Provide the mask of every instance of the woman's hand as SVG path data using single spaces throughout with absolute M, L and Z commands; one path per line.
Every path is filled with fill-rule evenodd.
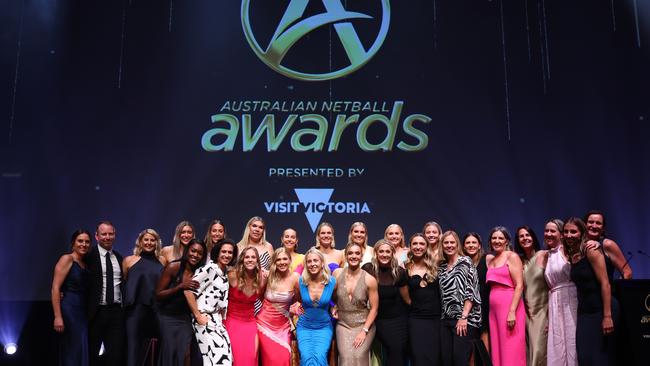
M 356 348 L 357 348 L 363 344 L 365 340 L 367 335 L 365 331 L 363 330 L 355 337 L 353 345 L 355 349 Z
M 460 319 L 457 321 L 456 328 L 456 334 L 459 336 L 466 336 L 467 334 L 468 320 L 466 319 Z
M 516 324 L 516 316 L 514 311 L 509 311 L 507 317 L 507 328 L 510 330 L 514 329 L 514 328 Z
M 331 313 L 332 318 L 339 320 L 338 319 L 338 310 L 336 306 L 333 306 L 331 309 L 330 313 Z
M 602 327 L 603 333 L 604 335 L 608 335 L 612 334 L 614 330 L 614 326 L 613 321 L 611 316 L 604 316 L 602 322 Z
M 203 326 L 207 325 L 207 324 L 209 320 L 208 316 L 202 313 L 198 313 L 195 317 L 196 322 L 200 325 Z
M 53 327 L 55 331 L 59 333 L 63 333 L 65 329 L 63 319 L 60 317 L 55 317 Z
M 302 315 L 304 313 L 304 309 L 303 308 L 299 302 L 295 302 L 295 303 L 291 305 L 289 310 L 291 314 L 298 316 Z
M 199 288 L 199 284 L 197 281 L 193 280 L 189 279 L 191 280 L 186 280 L 180 283 L 179 285 L 180 289 L 185 290 L 195 290 Z

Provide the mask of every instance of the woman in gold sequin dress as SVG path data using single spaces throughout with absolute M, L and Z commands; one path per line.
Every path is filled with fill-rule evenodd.
M 375 333 L 374 321 L 378 311 L 378 287 L 376 279 L 360 268 L 362 257 L 362 249 L 359 244 L 349 243 L 345 250 L 345 256 L 347 263 L 347 267 L 338 269 L 334 272 L 334 276 L 337 280 L 338 286 L 336 292 L 336 307 L 333 314 L 338 318 L 336 329 L 336 339 L 339 352 L 338 361 L 338 366 L 364 366 L 369 365 L 370 349 Z

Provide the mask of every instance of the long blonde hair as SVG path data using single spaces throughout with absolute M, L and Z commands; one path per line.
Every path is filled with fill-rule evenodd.
M 430 221 L 426 223 L 425 223 L 422 230 L 422 233 L 426 235 L 426 230 L 427 227 L 432 226 L 436 227 L 438 231 L 439 235 L 437 242 L 433 243 L 434 248 L 432 248 L 432 245 L 427 241 L 429 249 L 433 251 L 439 251 L 441 243 L 441 237 L 443 232 L 442 229 L 441 225 L 434 221 Z
M 277 271 L 276 265 L 276 261 L 279 255 L 284 254 L 289 258 L 289 262 L 291 262 L 291 257 L 285 247 L 278 247 L 272 254 L 270 262 L 269 275 L 267 284 L 267 288 L 275 289 L 275 285 L 281 278 Z
M 390 264 L 391 274 L 393 281 L 392 283 L 395 284 L 398 278 L 399 274 L 399 264 L 395 255 L 395 249 L 393 245 L 389 241 L 385 239 L 380 239 L 375 243 L 374 247 L 374 251 L 373 255 L 371 259 L 371 263 L 374 272 L 377 279 L 379 278 L 379 263 L 377 258 L 378 254 L 378 250 L 380 246 L 384 245 L 388 245 L 391 250 L 391 259 Z
M 432 283 L 437 278 L 438 274 L 439 261 L 437 258 L 433 258 L 431 253 L 428 249 L 428 242 L 425 236 L 421 233 L 414 233 L 409 239 L 409 245 L 415 237 L 420 237 L 424 239 L 425 243 L 427 243 L 427 250 L 424 251 L 423 258 L 423 262 L 425 266 L 426 271 L 425 278 L 428 283 Z M 407 253 L 407 261 L 404 266 L 409 270 L 411 269 L 414 263 L 413 256 L 413 252 L 412 250 Z
M 462 249 L 462 245 L 460 241 L 460 239 L 458 235 L 455 231 L 451 230 L 449 230 L 441 234 L 441 235 L 439 239 L 439 245 L 442 245 L 443 241 L 443 239 L 449 236 L 452 236 L 456 242 L 457 246 L 456 250 L 456 254 L 458 257 L 463 256 L 464 256 L 464 253 Z M 448 258 L 444 251 L 441 247 L 438 251 L 439 255 L 439 259 L 448 262 Z
M 135 246 L 133 250 L 133 254 L 137 256 L 141 256 L 142 249 L 141 242 L 146 234 L 152 235 L 155 239 L 156 245 L 154 253 L 156 258 L 160 257 L 160 253 L 162 244 L 161 239 L 158 233 L 153 229 L 148 228 L 140 232 L 135 242 Z
M 251 224 L 255 221 L 260 221 L 264 225 L 264 229 L 260 240 L 260 244 L 271 244 L 266 241 L 266 226 L 264 220 L 258 216 L 254 216 L 249 219 L 247 223 L 243 232 L 242 238 L 237 244 L 241 254 L 244 249 L 251 245 L 249 240 L 250 234 L 250 228 Z
M 179 223 L 176 227 L 172 243 L 173 245 L 173 254 L 174 258 L 180 258 L 182 255 L 181 249 L 181 245 L 180 235 L 183 227 L 188 226 L 192 229 L 194 239 L 196 236 L 196 231 L 193 225 L 189 221 L 185 220 Z
M 253 289 L 256 293 L 260 287 L 261 279 L 261 266 L 259 260 L 259 254 L 256 248 L 248 246 L 240 253 L 237 262 L 235 266 L 236 275 L 237 279 L 237 288 L 241 291 L 243 291 L 245 286 L 245 275 L 246 271 L 244 267 L 244 261 L 245 253 L 250 250 L 254 251 L 257 259 L 257 263 L 254 271 L 253 280 Z
M 401 248 L 406 248 L 406 244 L 403 230 L 400 225 L 396 224 L 391 224 L 387 226 L 384 233 L 384 239 L 387 239 L 387 234 L 389 230 L 389 229 L 394 227 L 398 229 L 401 234 L 401 238 L 400 245 Z M 426 238 L 425 236 L 425 240 L 426 242 Z M 427 240 L 427 244 L 428 246 L 428 242 Z
M 310 276 L 307 267 L 307 262 L 308 256 L 312 254 L 316 255 L 320 258 L 322 265 L 322 269 L 320 275 L 323 284 L 328 284 L 330 279 L 331 275 L 329 268 L 326 262 L 323 254 L 316 248 L 312 246 L 305 254 L 303 261 L 303 269 L 302 276 L 303 282 L 306 286 L 310 280 Z
M 362 222 L 354 222 L 351 226 L 349 231 L 348 238 L 348 243 L 349 243 L 353 242 L 352 237 L 352 233 L 353 229 L 357 226 L 360 226 L 364 228 L 365 232 L 366 232 L 364 241 L 362 245 L 361 244 L 361 248 L 365 251 L 368 245 L 368 232 L 366 224 Z
M 321 222 L 323 223 L 319 224 L 315 232 L 316 233 L 315 240 L 315 246 L 313 246 L 317 249 L 321 249 L 320 248 L 319 234 L 321 229 L 326 226 L 330 227 L 332 231 L 332 239 L 331 248 L 335 248 L 335 233 L 334 228 L 330 223 L 326 222 Z

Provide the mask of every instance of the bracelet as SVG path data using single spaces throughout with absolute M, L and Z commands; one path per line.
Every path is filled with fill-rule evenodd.
M 467 320 L 468 318 L 468 316 L 464 315 L 463 314 L 460 318 L 460 320 Z
M 361 329 L 367 334 L 369 331 L 370 330 L 364 327 Z

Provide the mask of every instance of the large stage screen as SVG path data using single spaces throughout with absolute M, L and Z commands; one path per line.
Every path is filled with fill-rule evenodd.
M 281 230 L 292 226 L 298 231 L 302 253 L 314 243 L 314 228 L 322 221 L 333 223 L 338 248 L 344 245 L 351 222 L 366 222 L 371 243 L 381 238 L 387 225 L 398 222 L 409 236 L 431 219 L 461 234 L 474 230 L 486 236 L 491 227 L 502 224 L 512 230 L 526 223 L 541 237 L 546 219 L 584 215 L 591 208 L 606 212 L 608 235 L 619 243 L 637 278 L 650 277 L 650 144 L 650 3 L 630 0 L 524 1 L 309 0 L 80 1 L 8 1 L 0 14 L 0 187 L 0 301 L 48 299 L 53 267 L 60 255 L 69 250 L 69 236 L 78 227 L 94 230 L 98 220 L 112 220 L 117 230 L 116 249 L 128 256 L 141 229 L 154 228 L 169 245 L 177 222 L 191 220 L 202 238 L 211 219 L 222 219 L 230 237 L 240 239 L 246 222 L 252 215 L 265 218 L 268 240 L 278 247 Z

